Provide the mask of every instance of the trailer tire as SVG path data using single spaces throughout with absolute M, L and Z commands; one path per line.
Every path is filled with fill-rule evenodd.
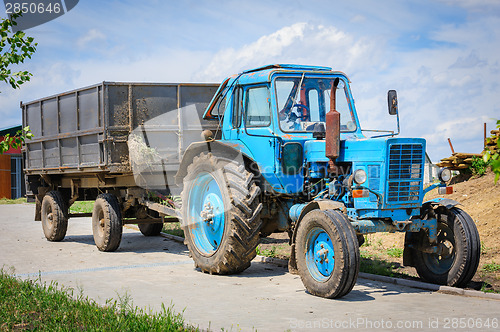
M 117 199 L 115 195 L 107 193 L 98 196 L 94 204 L 92 215 L 92 224 L 94 240 L 97 247 L 100 251 L 110 252 L 116 250 L 120 245 L 122 234 L 122 220 L 120 207 Z
M 340 212 L 336 210 L 312 210 L 305 215 L 298 226 L 295 250 L 298 272 L 306 289 L 310 294 L 326 298 L 341 298 L 350 292 L 356 283 L 359 272 L 360 258 L 358 241 L 355 231 L 346 217 Z
M 188 167 L 182 194 L 182 225 L 185 235 L 185 240 L 196 267 L 207 273 L 214 274 L 229 274 L 241 272 L 250 266 L 250 262 L 256 255 L 256 248 L 260 240 L 259 235 L 261 224 L 260 212 L 263 204 L 259 202 L 260 188 L 256 185 L 253 174 L 246 170 L 244 165 L 236 161 L 216 156 L 211 153 L 205 153 L 194 158 L 192 164 Z
M 438 224 L 438 245 L 446 246 L 448 250 L 444 255 L 427 253 L 416 249 L 411 250 L 413 262 L 418 273 L 421 278 L 429 282 L 456 287 L 465 287 L 469 281 L 473 278 L 479 264 L 481 248 L 479 235 L 475 224 L 471 217 L 461 209 L 456 207 L 449 209 L 442 206 L 434 210 L 433 214 L 437 218 Z M 419 246 L 429 246 L 428 235 L 422 231 L 416 234 L 415 243 Z
M 158 236 L 161 232 L 163 228 L 163 223 L 153 223 L 151 224 L 138 224 L 138 227 L 141 233 L 145 236 Z
M 60 192 L 56 191 L 50 191 L 43 198 L 41 206 L 41 215 L 43 232 L 47 240 L 55 242 L 63 240 L 66 234 L 68 223 L 67 208 Z

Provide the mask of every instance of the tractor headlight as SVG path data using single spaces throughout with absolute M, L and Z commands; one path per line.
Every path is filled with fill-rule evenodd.
M 354 172 L 354 174 L 353 179 L 356 184 L 362 184 L 367 181 L 367 176 L 366 172 L 362 169 L 359 169 Z
M 447 168 L 443 168 L 439 170 L 438 176 L 439 180 L 443 182 L 448 182 L 451 178 L 451 171 Z

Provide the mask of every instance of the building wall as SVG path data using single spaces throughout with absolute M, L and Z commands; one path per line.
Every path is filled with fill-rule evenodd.
M 20 148 L 16 149 L 11 148 L 3 154 L 0 154 L 0 198 L 10 198 L 15 199 L 25 196 L 25 184 L 24 177 L 22 156 Z M 0 141 L 3 141 L 4 137 L 8 132 L 11 136 L 21 129 L 21 125 L 16 127 L 8 128 L 0 131 Z
M 26 192 L 24 176 L 22 154 L 10 154 L 11 160 L 11 198 L 16 199 L 25 196 Z
M 11 160 L 10 155 L 6 155 L 0 154 L 0 198 L 11 198 Z

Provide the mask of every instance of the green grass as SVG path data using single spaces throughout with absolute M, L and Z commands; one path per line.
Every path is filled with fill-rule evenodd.
M 277 257 L 276 252 L 277 249 L 276 246 L 272 246 L 271 249 L 261 249 L 260 246 L 257 246 L 256 251 L 257 255 L 258 255 L 275 258 Z
M 70 208 L 70 213 L 92 213 L 94 202 L 95 201 L 77 201 L 73 203 Z
M 488 272 L 499 272 L 500 270 L 500 264 L 494 262 L 492 263 L 484 264 L 482 268 L 483 271 Z
M 360 256 L 363 258 L 368 258 L 366 259 L 373 257 L 374 255 L 365 250 L 360 250 Z
M 397 248 L 393 247 L 386 250 L 387 255 L 391 257 L 398 258 L 402 257 L 403 255 L 403 249 L 401 248 Z
M 24 281 L 15 278 L 0 270 L 0 331 L 20 330 L 61 331 L 85 330 L 100 331 L 198 331 L 198 329 L 185 324 L 184 320 L 181 314 L 174 313 L 171 307 L 166 308 L 162 304 L 162 310 L 158 313 L 153 313 L 133 306 L 128 296 L 121 297 L 119 301 L 108 300 L 106 306 L 101 306 L 81 294 L 74 295 L 72 289 L 63 289 L 54 282 L 45 285 L 32 280 Z
M 176 223 L 165 223 L 163 228 L 163 232 L 169 234 L 185 238 L 184 232 L 181 227 L 179 222 L 174 222 Z
M 378 259 L 374 256 L 370 257 L 371 258 L 366 258 L 361 255 L 360 270 L 362 272 L 391 277 L 401 277 L 405 274 L 398 272 L 398 265 L 394 263 L 383 260 Z
M 364 236 L 365 240 L 361 247 L 368 247 L 372 245 L 373 244 L 373 240 L 369 234 Z
M 472 163 L 469 167 L 470 172 L 475 175 L 481 176 L 485 174 L 486 174 L 487 169 L 491 166 L 492 161 L 491 159 L 487 162 L 484 161 L 482 157 L 478 157 L 474 156 L 472 158 Z
M 487 293 L 491 293 L 500 294 L 500 292 L 499 290 L 495 290 L 492 285 L 487 282 L 483 282 L 481 287 L 480 291 Z
M 10 199 L 5 198 L 1 198 L 0 201 L 0 205 L 11 204 L 20 204 L 25 203 L 27 202 L 26 198 Z
M 486 246 L 481 240 L 481 254 L 483 255 L 487 253 L 490 248 L 486 247 Z

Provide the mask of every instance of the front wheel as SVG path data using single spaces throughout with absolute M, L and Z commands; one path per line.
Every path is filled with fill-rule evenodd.
M 439 207 L 430 213 L 427 217 L 436 217 L 438 225 L 438 241 L 439 253 L 428 253 L 418 250 L 418 247 L 422 248 L 430 245 L 427 234 L 421 231 L 417 234 L 415 240 L 417 248 L 412 249 L 413 261 L 418 274 L 423 279 L 429 282 L 456 287 L 464 287 L 473 277 L 477 269 L 480 258 L 480 241 L 478 232 L 475 224 L 471 217 L 461 209 L 456 207 L 449 209 L 443 207 Z
M 341 212 L 334 210 L 313 210 L 305 215 L 298 227 L 295 250 L 298 272 L 307 291 L 314 295 L 327 298 L 339 298 L 349 293 L 356 282 L 359 271 L 360 257 L 358 242 L 355 232 L 349 221 Z
M 182 194 L 182 225 L 185 235 L 187 245 L 196 267 L 200 268 L 203 272 L 219 274 L 229 274 L 241 272 L 250 266 L 250 262 L 256 255 L 256 248 L 259 242 L 259 234 L 261 226 L 260 212 L 263 206 L 259 201 L 260 188 L 256 185 L 253 174 L 247 171 L 244 166 L 236 161 L 218 157 L 208 153 L 194 158 L 184 179 L 184 186 Z
M 120 245 L 122 234 L 122 222 L 120 206 L 115 195 L 107 193 L 98 196 L 94 204 L 92 215 L 92 224 L 94 240 L 97 247 L 100 251 L 110 252 L 116 250 Z

